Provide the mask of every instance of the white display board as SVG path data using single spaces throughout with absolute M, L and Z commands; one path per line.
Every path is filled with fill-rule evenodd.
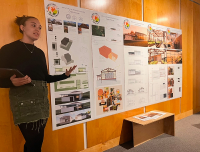
M 59 3 L 49 1 L 45 1 L 45 8 L 47 35 L 48 48 L 49 64 L 49 70 L 51 75 L 58 75 L 64 73 L 68 69 L 74 65 L 77 65 L 77 67 L 71 74 L 70 78 L 57 82 L 51 84 L 51 96 L 52 116 L 53 130 L 85 122 L 91 118 L 93 114 L 92 100 L 93 98 L 93 80 L 92 63 L 91 36 L 89 12 L 87 10 Z
M 95 98 L 94 98 L 96 113 L 96 118 L 99 118 L 103 116 L 106 116 L 120 112 L 124 111 L 124 64 L 123 41 L 123 31 L 122 26 L 123 18 L 117 16 L 91 11 L 90 17 L 91 15 L 92 39 L 93 62 L 94 78 L 94 84 Z
M 51 75 L 56 75 L 64 73 L 66 69 L 74 65 L 78 66 L 72 73 L 70 78 L 57 82 L 51 84 L 52 125 L 54 130 L 77 124 L 129 110 L 181 97 L 182 95 L 182 32 L 181 30 L 158 25 L 103 13 L 80 8 L 45 0 L 45 9 L 48 49 L 49 63 L 49 71 Z

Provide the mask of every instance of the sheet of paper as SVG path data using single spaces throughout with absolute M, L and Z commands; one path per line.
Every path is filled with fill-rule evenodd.
M 126 109 L 133 109 L 141 107 L 148 104 L 148 49 L 144 47 L 124 46 L 125 67 L 125 85 L 126 105 Z
M 167 100 L 167 65 L 163 65 L 165 64 L 161 65 L 149 65 L 149 102 L 152 104 L 162 102 Z

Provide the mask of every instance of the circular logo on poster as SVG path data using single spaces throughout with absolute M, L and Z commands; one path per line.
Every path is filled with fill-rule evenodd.
M 148 26 L 148 31 L 151 32 L 152 32 L 153 28 L 152 30 L 152 27 L 150 23 Z
M 125 21 L 124 19 L 124 27 L 127 29 L 131 28 L 130 27 L 130 22 L 127 18 Z
M 67 14 L 66 17 L 67 19 L 71 19 L 71 15 L 69 14 Z
M 56 5 L 51 3 L 52 4 L 48 4 L 46 7 L 46 9 L 49 15 L 53 17 L 54 17 L 58 16 L 59 13 L 59 9 Z
M 93 22 L 93 23 L 98 24 L 100 21 L 100 17 L 97 13 L 93 13 L 91 17 Z
M 170 32 L 170 28 L 167 28 L 167 34 L 170 35 L 171 31 Z

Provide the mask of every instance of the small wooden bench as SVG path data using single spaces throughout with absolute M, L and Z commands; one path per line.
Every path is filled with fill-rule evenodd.
M 118 144 L 122 144 L 129 141 L 133 140 L 133 145 L 134 147 L 138 145 L 164 133 L 174 136 L 175 136 L 175 132 L 174 125 L 175 121 L 174 114 L 172 113 L 165 112 L 156 110 L 152 110 L 154 111 L 166 113 L 166 114 L 159 118 L 151 120 L 143 121 L 133 117 L 131 117 L 124 119 L 121 133 L 120 138 L 120 143 Z

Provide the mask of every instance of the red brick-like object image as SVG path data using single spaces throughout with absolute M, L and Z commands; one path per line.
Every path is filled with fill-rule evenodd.
M 99 53 L 106 58 L 109 58 L 114 61 L 118 58 L 118 55 L 112 52 L 112 51 L 109 47 L 105 46 L 101 46 L 103 47 L 99 48 Z
M 99 48 L 99 53 L 106 58 L 108 58 L 110 53 L 113 51 L 108 47 L 106 46 L 101 46 L 103 47 Z

